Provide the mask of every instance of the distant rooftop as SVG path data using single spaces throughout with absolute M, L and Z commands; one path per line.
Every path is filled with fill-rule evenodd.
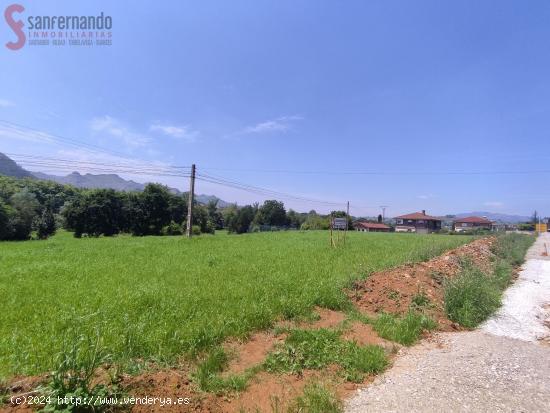
M 425 211 L 421 211 L 423 212 L 417 212 L 399 216 L 395 217 L 395 219 L 400 219 L 419 220 L 430 220 L 441 221 L 441 219 L 440 218 L 431 216 L 426 214 Z

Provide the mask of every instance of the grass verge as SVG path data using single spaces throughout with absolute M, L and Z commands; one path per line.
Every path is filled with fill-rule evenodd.
M 450 320 L 454 321 L 467 328 L 474 328 L 491 316 L 500 306 L 502 294 L 511 282 L 514 267 L 523 263 L 526 252 L 534 241 L 534 237 L 521 234 L 506 234 L 498 237 L 493 249 L 496 259 L 492 274 L 487 274 L 478 268 L 467 262 L 463 264 L 463 269 L 452 279 L 446 281 L 444 298 L 445 302 L 445 310 Z

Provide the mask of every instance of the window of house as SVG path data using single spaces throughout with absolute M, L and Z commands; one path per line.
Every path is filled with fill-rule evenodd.
M 403 224 L 403 220 L 401 219 L 399 219 L 395 222 L 397 222 L 397 224 Z
M 468 226 L 467 223 L 462 223 L 461 226 L 463 227 L 467 227 Z
M 426 222 L 423 220 L 418 220 L 419 225 L 420 224 L 424 224 Z

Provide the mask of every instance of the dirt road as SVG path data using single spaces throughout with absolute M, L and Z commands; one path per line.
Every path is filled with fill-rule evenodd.
M 515 284 L 505 292 L 503 308 L 477 331 L 462 333 L 444 333 L 436 335 L 434 339 L 403 351 L 391 369 L 347 402 L 346 409 L 347 413 L 370 412 L 434 412 L 449 411 L 470 412 L 474 411 L 507 412 L 548 412 L 550 404 L 550 348 L 545 341 L 550 334 L 548 315 L 550 300 L 550 257 L 542 256 L 545 242 L 550 251 L 550 234 L 543 234 L 528 252 L 527 260 Z

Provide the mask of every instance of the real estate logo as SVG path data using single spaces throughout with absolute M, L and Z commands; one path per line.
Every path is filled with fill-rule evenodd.
M 11 29 L 16 37 L 15 41 L 11 40 L 4 45 L 9 49 L 14 51 L 19 50 L 26 45 L 31 46 L 112 46 L 112 28 L 113 24 L 112 17 L 102 12 L 95 16 L 73 15 L 30 15 L 24 18 L 25 7 L 19 4 L 11 4 L 4 10 L 4 17 L 7 24 Z
M 16 13 L 21 13 L 25 10 L 23 6 L 18 4 L 12 4 L 5 9 L 4 16 L 7 23 L 16 35 L 17 37 L 17 42 L 11 42 L 6 43 L 6 47 L 11 50 L 19 50 L 24 46 L 26 39 L 25 33 L 23 31 L 24 23 L 20 20 L 15 20 L 13 16 Z

